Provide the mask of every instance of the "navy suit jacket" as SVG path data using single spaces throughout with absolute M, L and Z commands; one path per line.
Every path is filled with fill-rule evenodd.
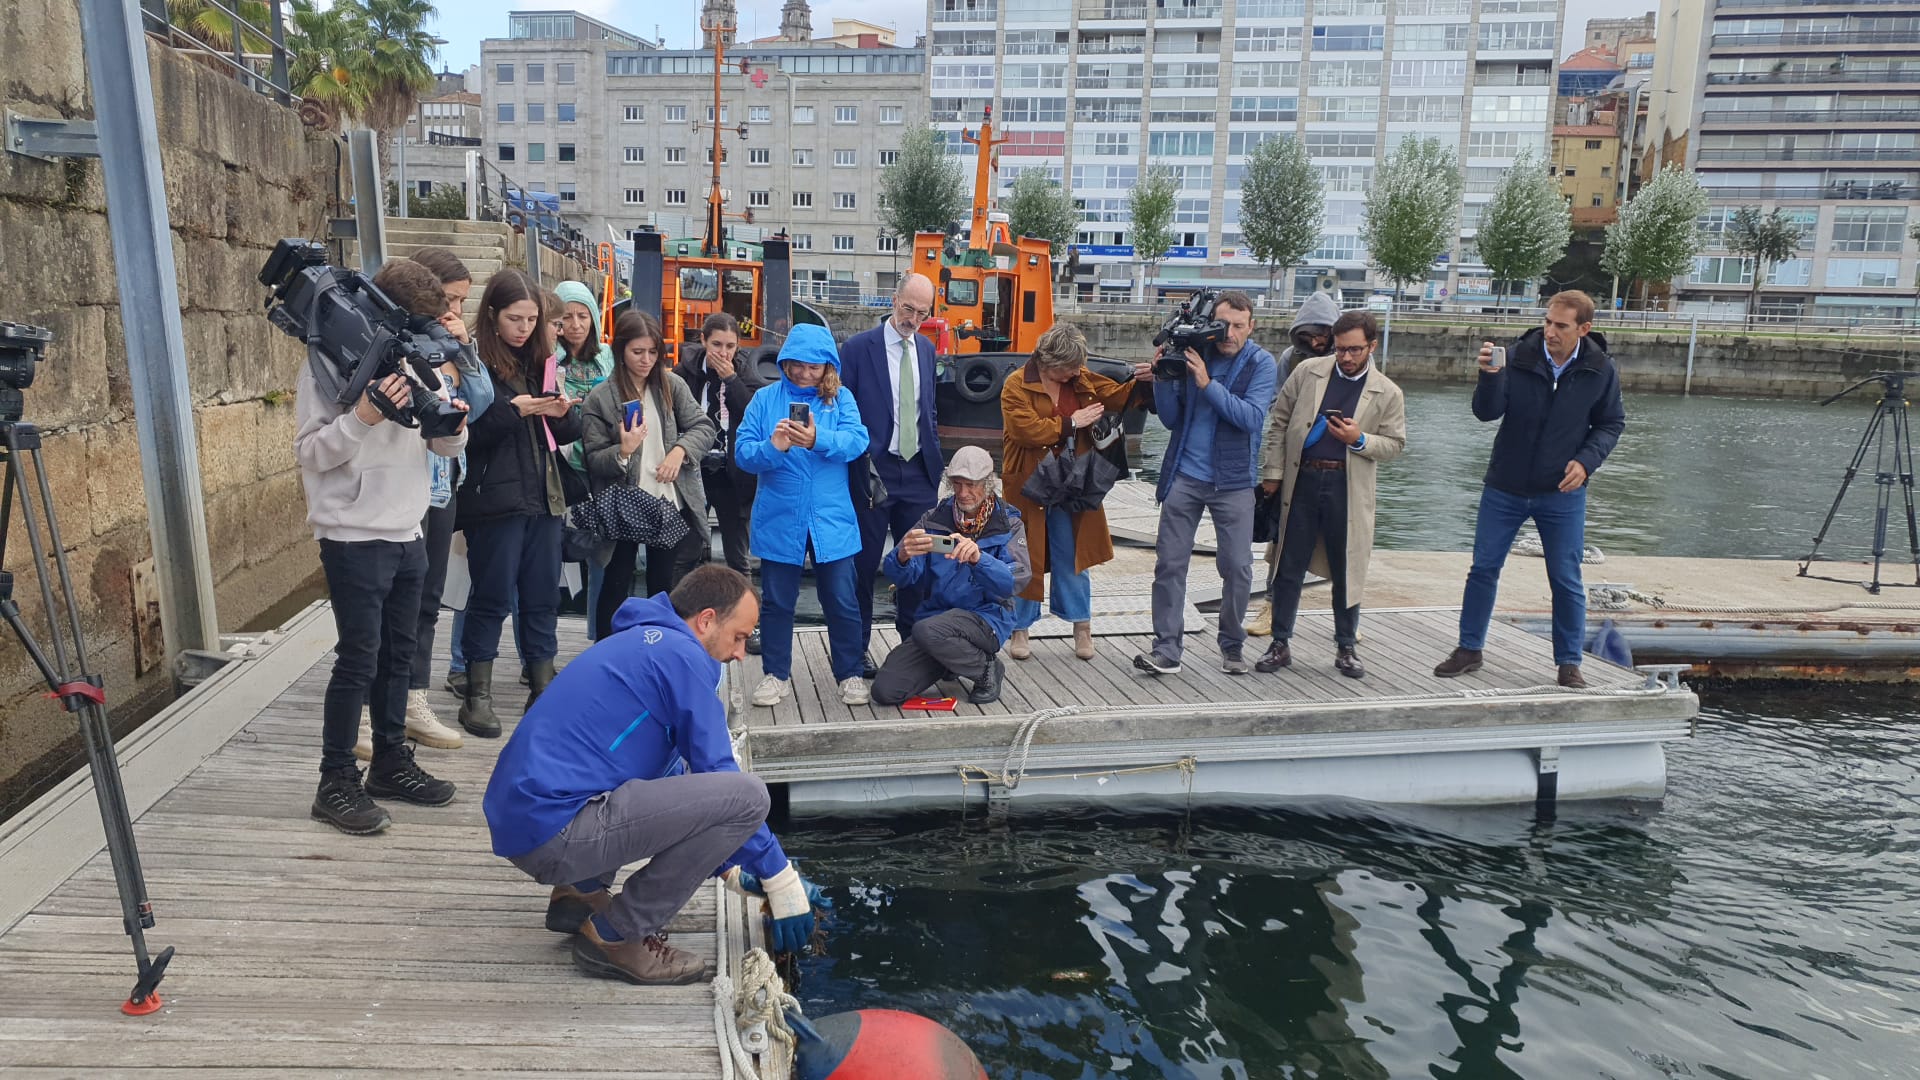
M 891 370 L 895 362 L 886 355 L 886 327 L 883 323 L 848 339 L 841 347 L 841 377 L 844 388 L 852 392 L 870 436 L 870 454 L 873 465 L 890 493 L 937 495 L 944 466 L 937 433 L 935 366 L 932 344 L 922 335 L 914 334 L 919 372 L 916 382 L 920 455 L 914 463 L 904 462 L 891 451 L 895 427 L 893 419 L 894 395 Z M 849 471 L 856 476 L 863 474 L 857 466 Z M 856 504 L 865 504 L 865 498 L 856 498 Z

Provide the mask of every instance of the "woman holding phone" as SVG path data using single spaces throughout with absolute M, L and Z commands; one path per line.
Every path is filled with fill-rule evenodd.
M 692 564 L 691 555 L 705 551 L 709 542 L 705 493 L 699 464 L 716 435 L 716 428 L 680 377 L 666 368 L 666 342 L 659 322 L 647 312 L 629 310 L 615 321 L 612 350 L 616 359 L 612 375 L 586 396 L 583 439 L 589 483 L 595 493 L 620 483 L 650 493 L 676 508 L 688 524 L 689 534 L 676 546 L 646 545 L 645 589 L 649 596 L 673 589 L 676 564 Z M 595 556 L 606 563 L 605 575 L 593 615 L 598 639 L 610 635 L 614 614 L 630 595 L 638 544 L 632 540 L 603 544 Z
M 828 329 L 804 323 L 792 328 L 778 356 L 783 379 L 759 390 L 750 403 L 734 444 L 735 462 L 759 478 L 750 527 L 750 550 L 762 560 L 762 679 L 752 695 L 755 706 L 774 706 L 791 692 L 792 629 L 802 570 L 810 552 L 814 563 L 816 592 L 828 624 L 831 667 L 845 704 L 864 705 L 871 699 L 867 683 L 861 676 L 864 659 L 854 562 L 862 544 L 849 488 L 848 464 L 867 452 L 870 438 L 851 395 L 841 393 L 838 349 Z
M 494 405 L 469 423 L 468 468 L 457 497 L 456 526 L 466 533 L 471 590 L 461 644 L 467 664 L 466 699 L 458 718 L 467 731 L 482 738 L 498 738 L 501 727 L 492 705 L 491 683 L 502 624 L 514 602 L 532 703 L 554 677 L 563 501 L 558 473 L 558 446 L 578 438 L 582 427 L 578 403 L 559 388 L 552 343 L 542 316 L 539 289 L 524 272 L 504 268 L 490 279 L 481 300 L 476 336 L 479 354 L 497 390 Z

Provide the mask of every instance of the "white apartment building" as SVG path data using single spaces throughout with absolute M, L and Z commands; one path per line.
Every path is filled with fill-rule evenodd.
M 1067 185 L 1086 210 L 1080 240 L 1081 291 L 1128 288 L 1137 267 L 1128 236 L 1127 194 L 1148 166 L 1168 166 L 1181 180 L 1173 246 L 1156 279 L 1166 293 L 1207 284 L 1265 291 L 1267 276 L 1241 243 L 1239 190 L 1247 153 L 1267 137 L 1290 136 L 1304 141 L 1327 195 L 1322 244 L 1295 273 L 1296 292 L 1330 272 L 1353 294 L 1375 286 L 1361 234 L 1364 194 L 1381 159 L 1406 135 L 1436 136 L 1458 150 L 1466 173 L 1459 242 L 1433 266 L 1428 298 L 1492 299 L 1492 281 L 1473 251 L 1475 223 L 1503 174 L 1523 149 L 1544 160 L 1551 129 L 1553 73 L 1563 14 L 1562 0 L 929 0 L 931 120 L 954 140 L 994 101 L 996 128 L 1011 136 L 999 159 L 1003 187 L 1023 168 L 1041 168 Z
M 925 49 L 882 47 L 868 35 L 851 48 L 839 43 L 782 40 L 738 41 L 727 49 L 722 82 L 722 186 L 730 195 L 730 220 L 731 238 L 747 244 L 784 229 L 792 236 L 797 295 L 846 299 L 890 291 L 909 257 L 880 228 L 877 177 L 897 154 L 903 132 L 925 121 Z M 488 159 L 526 187 L 559 194 L 564 212 L 594 240 L 623 239 L 650 226 L 673 238 L 700 236 L 711 175 L 713 51 L 660 49 L 631 36 L 537 36 L 524 24 L 537 17 L 560 32 L 566 25 L 551 13 L 515 12 L 510 37 L 482 41 L 482 73 Z M 566 12 L 573 26 L 599 27 L 593 20 Z

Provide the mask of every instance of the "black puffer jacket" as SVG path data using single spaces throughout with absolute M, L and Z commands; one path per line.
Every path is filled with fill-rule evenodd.
M 699 343 L 682 346 L 681 358 L 674 370 L 685 383 L 697 402 L 705 394 L 705 412 L 719 428 L 721 399 L 723 394 L 729 414 L 729 421 L 724 430 L 720 430 L 707 457 L 700 463 L 704 469 L 714 469 L 724 464 L 736 482 L 751 484 L 755 478 L 733 463 L 731 449 L 753 394 L 763 385 L 756 372 L 754 350 L 743 348 L 736 354 L 735 377 L 721 380 L 705 364 L 705 349 Z
M 1570 461 L 1579 461 L 1591 478 L 1612 451 L 1625 425 L 1625 416 L 1617 369 L 1602 334 L 1592 331 L 1581 342 L 1576 360 L 1556 383 L 1541 328 L 1532 329 L 1510 345 L 1506 371 L 1481 373 L 1472 400 L 1473 414 L 1482 421 L 1501 420 L 1484 481 L 1489 486 L 1521 497 L 1555 493 Z
M 522 417 L 511 403 L 513 398 L 528 392 L 523 382 L 494 374 L 496 403 L 470 424 L 466 474 L 459 491 L 456 510 L 456 528 L 465 529 L 473 525 L 516 515 L 537 516 L 554 513 L 548 502 L 547 472 L 554 467 L 541 417 Z M 555 443 L 562 446 L 580 439 L 583 425 L 578 405 L 565 416 L 548 420 Z

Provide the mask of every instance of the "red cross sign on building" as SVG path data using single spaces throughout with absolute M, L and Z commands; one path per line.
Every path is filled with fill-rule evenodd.
M 764 88 L 768 78 L 765 68 L 756 68 L 750 77 L 750 80 L 756 88 Z

